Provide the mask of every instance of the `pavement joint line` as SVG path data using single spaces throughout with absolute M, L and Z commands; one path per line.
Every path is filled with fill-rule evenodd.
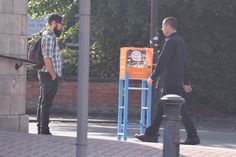
M 90 119 L 89 117 L 88 122 L 89 123 L 116 123 L 118 122 L 114 120 L 110 120 L 96 119 Z M 77 122 L 77 119 L 73 119 L 63 118 L 50 118 L 50 121 L 54 121 L 67 122 Z M 29 117 L 29 122 L 37 122 L 37 118 L 33 117 Z

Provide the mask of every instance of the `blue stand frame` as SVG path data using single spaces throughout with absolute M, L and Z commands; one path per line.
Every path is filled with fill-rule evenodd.
M 120 79 L 119 82 L 119 88 L 118 107 L 118 125 L 117 132 L 118 140 L 121 140 L 122 136 L 124 141 L 128 140 L 127 139 L 127 130 L 128 126 L 139 126 L 140 128 L 140 134 L 143 134 L 146 127 L 150 126 L 151 122 L 151 106 L 152 90 L 151 86 L 146 87 L 147 85 L 146 80 L 141 80 L 142 82 L 142 87 L 140 88 L 133 87 L 129 87 L 129 80 L 128 73 L 126 73 L 125 78 L 126 79 Z M 128 124 L 128 100 L 129 90 L 141 90 L 141 115 L 140 124 Z M 147 102 L 146 100 L 147 97 Z

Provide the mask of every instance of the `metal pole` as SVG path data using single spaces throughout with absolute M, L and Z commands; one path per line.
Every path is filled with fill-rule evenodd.
M 150 31 L 150 48 L 151 46 L 154 50 L 154 52 L 153 63 L 156 64 L 158 60 L 158 41 L 159 39 L 158 34 L 159 26 L 158 28 L 159 14 L 159 0 L 151 0 L 151 14 Z M 151 116 L 152 122 L 156 116 L 157 104 L 158 100 L 159 102 L 160 89 L 156 88 L 157 79 L 154 79 L 154 82 L 152 88 L 152 101 L 151 99 L 152 105 Z
M 158 44 L 157 46 L 158 35 L 157 37 L 158 31 L 158 19 L 159 21 L 158 17 L 159 18 L 158 12 L 159 8 L 158 10 L 159 4 L 159 0 L 151 0 L 151 17 L 150 32 L 150 45 L 153 49 L 154 47 L 154 52 L 158 51 L 157 50 L 157 49 Z
M 76 153 L 76 157 L 86 157 L 87 151 L 87 138 L 88 108 L 88 100 L 89 70 L 89 55 L 90 43 L 89 45 L 90 37 L 90 0 L 80 0 L 80 10 L 79 8 L 80 13 L 79 42 L 79 52 L 78 69 L 77 100 L 77 138 Z
M 161 102 L 163 103 L 164 109 L 164 113 L 163 117 L 164 121 L 164 130 L 163 149 L 163 157 L 179 157 L 179 153 L 180 135 L 179 136 L 180 129 L 180 121 L 181 117 L 180 114 L 180 110 L 182 105 L 185 101 L 183 97 L 174 94 L 170 94 L 161 98 Z
M 141 121 L 140 134 L 144 134 L 144 130 L 146 126 L 145 123 L 145 118 L 146 104 L 145 106 L 146 102 L 145 104 L 146 100 L 146 93 L 145 89 L 144 89 L 146 85 L 146 81 L 144 80 L 142 80 L 142 84 L 141 99 Z
M 127 129 L 128 125 L 127 127 L 128 123 L 128 103 L 129 99 L 128 94 L 129 96 L 129 89 L 128 91 L 129 85 L 129 81 L 128 76 L 129 78 L 128 72 L 126 72 L 125 77 L 125 86 L 124 101 L 124 113 L 123 118 L 124 116 L 123 124 L 124 122 L 123 127 L 123 140 L 126 141 L 127 139 Z
M 123 106 L 123 81 L 120 77 L 119 82 L 119 91 L 118 106 L 118 125 L 117 132 L 118 140 L 121 140 L 121 136 L 124 135 L 122 131 L 122 126 L 123 118 L 122 120 Z
M 149 127 L 151 124 L 151 118 L 152 104 L 151 106 L 152 102 L 151 103 L 152 99 L 152 94 L 151 96 L 152 92 L 152 86 L 148 86 L 148 94 L 147 109 L 147 114 L 146 127 Z

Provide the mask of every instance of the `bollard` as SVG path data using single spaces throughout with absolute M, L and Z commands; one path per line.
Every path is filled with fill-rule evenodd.
M 182 105 L 185 101 L 183 97 L 173 94 L 163 96 L 160 100 L 163 105 L 164 109 L 164 113 L 163 117 L 164 123 L 163 150 L 163 157 L 179 157 L 179 153 L 180 135 L 179 136 L 180 129 L 180 121 L 181 117 L 180 114 L 180 110 Z

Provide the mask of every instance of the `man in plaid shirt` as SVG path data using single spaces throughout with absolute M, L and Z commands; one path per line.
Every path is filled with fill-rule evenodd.
M 53 13 L 49 14 L 48 19 L 49 28 L 43 32 L 42 37 L 41 45 L 42 53 L 44 58 L 44 62 L 45 64 L 43 68 L 38 71 L 38 74 L 40 86 L 40 94 L 39 101 L 37 109 L 37 117 L 38 125 L 37 123 L 38 130 L 38 134 L 42 134 L 51 135 L 51 133 L 48 126 L 49 124 L 49 115 L 50 109 L 51 107 L 58 88 L 58 77 L 62 77 L 62 66 L 60 50 L 58 43 L 57 36 L 58 38 L 61 34 L 62 28 L 63 17 L 56 13 Z

